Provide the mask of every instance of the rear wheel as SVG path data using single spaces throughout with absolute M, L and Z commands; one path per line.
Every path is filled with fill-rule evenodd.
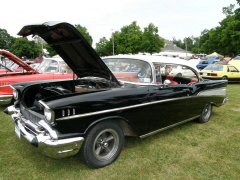
M 205 106 L 200 116 L 196 121 L 200 123 L 205 123 L 209 121 L 212 114 L 212 106 L 210 103 L 206 105 Z
M 124 134 L 122 129 L 118 123 L 114 121 L 104 121 L 94 126 L 87 134 L 85 138 L 85 140 L 81 148 L 80 153 L 81 158 L 85 164 L 92 168 L 101 168 L 106 166 L 114 162 L 120 154 L 123 147 L 124 141 Z
M 223 76 L 222 79 L 223 80 L 228 80 L 227 76 Z

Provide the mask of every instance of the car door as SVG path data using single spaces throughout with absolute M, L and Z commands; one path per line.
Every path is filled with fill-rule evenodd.
M 236 67 L 232 66 L 228 66 L 228 76 L 229 80 L 234 81 L 240 81 L 240 73 Z
M 150 96 L 149 100 L 151 105 L 150 112 L 151 112 L 150 116 L 150 120 L 149 131 L 151 132 L 176 124 L 189 118 L 189 109 L 191 105 L 190 96 L 189 97 L 190 91 L 190 86 L 188 86 L 184 84 L 180 84 L 176 85 L 172 85 L 168 86 L 166 85 L 162 85 L 150 86 L 149 88 Z

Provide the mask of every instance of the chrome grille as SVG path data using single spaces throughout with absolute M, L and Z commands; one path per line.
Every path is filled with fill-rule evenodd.
M 29 120 L 34 123 L 38 123 L 40 120 L 44 118 L 44 116 L 34 111 L 27 109 L 21 104 L 20 106 L 21 112 L 25 119 Z

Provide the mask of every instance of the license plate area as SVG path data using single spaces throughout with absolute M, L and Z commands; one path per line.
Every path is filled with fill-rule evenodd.
M 203 73 L 203 76 L 207 76 L 207 73 Z

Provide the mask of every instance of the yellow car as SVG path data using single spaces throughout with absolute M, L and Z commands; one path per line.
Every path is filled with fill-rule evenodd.
M 207 67 L 200 71 L 200 75 L 205 79 L 217 80 L 224 79 L 222 80 L 227 80 L 231 82 L 240 82 L 240 73 L 238 69 L 234 66 L 233 65 L 217 64 L 211 64 L 207 66 Z
M 227 63 L 229 64 L 227 65 L 232 65 L 239 69 L 240 69 L 240 56 L 237 56 L 235 57 Z

